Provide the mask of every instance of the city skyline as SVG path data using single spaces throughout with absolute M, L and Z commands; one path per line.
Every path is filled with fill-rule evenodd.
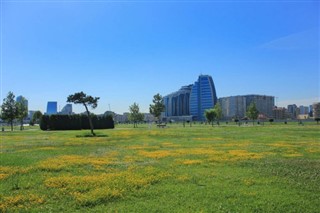
M 319 102 L 319 1 L 273 2 L 219 2 L 207 1 L 195 2 L 185 1 L 131 2 L 125 1 L 115 2 L 101 1 L 95 2 L 77 1 L 51 2 L 24 1 L 1 1 L 1 103 L 10 90 L 17 96 L 22 95 L 29 101 L 29 110 L 40 110 L 45 113 L 47 101 L 53 100 L 58 102 L 58 107 L 66 105 L 67 96 L 81 90 L 89 95 L 100 97 L 97 109 L 92 111 L 97 114 L 110 110 L 119 113 L 127 112 L 130 105 L 138 103 L 142 112 L 148 112 L 153 97 L 157 92 L 164 96 L 178 90 L 181 85 L 188 85 L 201 74 L 211 75 L 214 81 L 218 98 L 238 95 L 257 94 L 275 96 L 275 105 L 285 107 L 290 104 L 309 106 L 314 102 Z M 82 105 L 73 105 L 73 111 L 79 113 L 85 111 Z

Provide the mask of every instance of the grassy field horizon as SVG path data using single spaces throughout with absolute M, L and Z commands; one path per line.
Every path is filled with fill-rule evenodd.
M 134 129 L 132 125 L 117 125 L 115 129 L 105 130 L 96 130 L 98 137 L 87 137 L 90 131 L 42 131 L 34 127 L 27 127 L 25 131 L 1 132 L 1 155 L 0 178 L 1 183 L 0 212 L 18 211 L 23 212 L 150 212 L 319 212 L 318 204 L 320 199 L 320 126 L 313 122 L 305 122 L 302 126 L 295 122 L 268 124 L 255 126 L 251 124 L 240 126 L 223 123 L 219 126 L 187 124 L 170 124 L 165 128 L 158 128 L 154 125 L 143 124 Z

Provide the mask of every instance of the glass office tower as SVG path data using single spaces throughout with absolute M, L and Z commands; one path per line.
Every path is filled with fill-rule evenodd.
M 46 114 L 48 115 L 57 114 L 57 102 L 51 101 L 47 103 L 47 109 Z
M 194 120 L 201 120 L 199 121 L 205 120 L 204 113 L 206 109 L 209 109 L 214 107 L 214 106 L 217 102 L 217 97 L 215 87 L 211 76 L 207 75 L 200 75 L 198 79 L 194 84 L 191 91 L 190 98 L 190 104 L 189 102 L 190 108 L 190 113 L 194 118 Z

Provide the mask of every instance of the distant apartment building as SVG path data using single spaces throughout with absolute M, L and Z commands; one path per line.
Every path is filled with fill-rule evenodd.
M 247 109 L 250 104 L 254 102 L 259 113 L 262 117 L 267 117 L 272 118 L 273 116 L 274 100 L 274 96 L 258 95 L 244 95 L 242 96 L 235 96 L 225 97 L 219 98 L 219 102 L 220 102 L 223 114 L 223 117 L 226 119 L 237 118 L 241 118 L 245 117 Z
M 59 114 L 67 115 L 71 115 L 72 113 L 72 104 L 66 104 L 62 109 L 60 113 Z
M 301 105 L 300 107 L 299 105 L 299 114 L 302 115 L 309 114 L 309 108 L 310 107 L 306 106 Z
M 117 123 L 125 123 L 129 122 L 129 113 L 123 113 L 122 115 L 120 114 L 115 114 L 114 117 L 114 121 Z
M 200 75 L 197 81 L 193 84 L 181 87 L 181 89 L 168 95 L 164 96 L 164 100 L 165 110 L 164 115 L 167 120 L 205 120 L 204 115 L 204 111 L 207 109 L 213 108 L 217 101 L 217 97 L 215 88 L 214 83 L 211 76 L 207 75 Z
M 189 86 L 184 86 L 179 90 L 168 95 L 164 97 L 165 111 L 165 115 L 166 117 L 177 116 L 186 116 L 190 115 L 190 107 L 189 109 L 190 101 L 190 94 L 192 89 L 192 85 L 187 85 Z
M 57 114 L 57 102 L 55 101 L 50 101 L 47 103 L 47 107 L 46 114 L 48 115 Z
M 312 105 L 313 109 L 313 117 L 316 118 L 320 118 L 320 102 L 316 102 L 318 103 L 315 103 Z
M 275 105 L 274 96 L 260 95 L 245 95 L 247 107 L 253 102 L 256 104 L 257 109 L 259 112 L 259 114 L 261 114 L 265 116 L 270 118 L 273 117 L 273 109 Z
M 291 104 L 293 105 L 288 105 L 287 108 L 288 114 L 291 119 L 295 119 L 297 116 L 297 105 L 295 104 Z
M 287 109 L 283 107 L 274 107 L 273 112 L 273 118 L 276 120 L 283 120 L 288 118 L 288 116 Z
M 229 96 L 231 97 L 227 97 L 219 98 L 219 102 L 221 106 L 222 110 L 222 113 L 225 119 L 240 118 L 241 118 L 245 117 L 246 107 L 246 98 L 243 96 Z
M 149 122 L 153 122 L 155 119 L 155 117 L 150 113 L 144 113 L 144 121 Z
M 313 117 L 313 105 L 310 105 L 309 108 L 309 116 L 312 117 Z

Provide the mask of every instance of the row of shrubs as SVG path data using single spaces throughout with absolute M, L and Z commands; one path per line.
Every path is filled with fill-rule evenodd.
M 73 130 L 90 129 L 90 125 L 89 123 L 88 116 L 86 115 L 43 115 L 40 122 L 40 129 L 43 130 Z M 114 128 L 114 122 L 112 116 L 100 116 L 92 115 L 92 122 L 95 130 L 96 129 L 110 129 Z

